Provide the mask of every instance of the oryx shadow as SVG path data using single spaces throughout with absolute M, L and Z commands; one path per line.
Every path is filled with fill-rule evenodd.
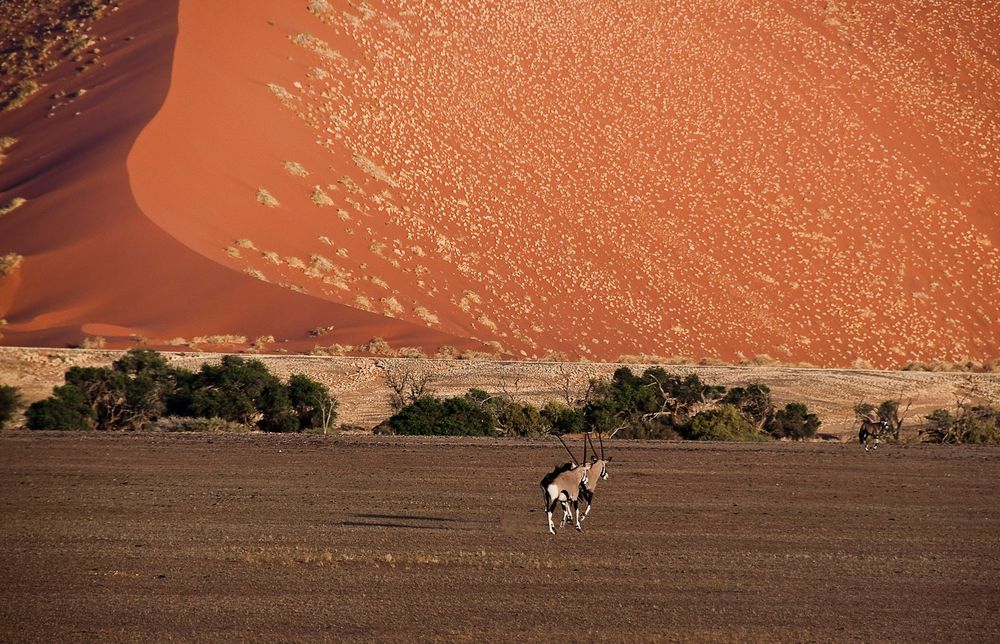
M 418 515 L 370 514 L 351 514 L 351 520 L 341 521 L 339 525 L 347 527 L 371 527 L 417 529 L 422 530 L 447 530 L 452 528 L 445 524 L 457 521 L 452 518 Z M 426 522 L 437 523 L 434 525 L 424 525 L 409 522 Z

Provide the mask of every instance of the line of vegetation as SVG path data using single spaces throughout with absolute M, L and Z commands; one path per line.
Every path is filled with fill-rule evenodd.
M 325 386 L 303 375 L 292 375 L 286 384 L 271 373 L 261 361 L 226 355 L 218 365 L 204 364 L 197 373 L 170 366 L 162 355 L 149 349 L 132 349 L 110 367 L 71 367 L 65 375 L 65 385 L 54 388 L 52 396 L 29 405 L 26 414 L 26 426 L 30 429 L 85 430 L 143 430 L 164 418 L 183 419 L 216 419 L 228 424 L 270 432 L 296 432 L 311 429 L 329 430 L 336 418 L 338 404 Z M 185 423 L 174 420 L 166 425 L 172 428 L 205 429 L 206 423 Z
M 518 382 L 501 381 L 498 394 L 475 388 L 460 396 L 441 397 L 431 394 L 432 376 L 402 365 L 382 364 L 394 414 L 376 428 L 376 433 L 532 437 L 596 431 L 624 438 L 747 441 L 780 439 L 801 440 L 815 437 L 822 421 L 800 401 L 777 406 L 766 384 L 755 383 L 729 388 L 704 382 L 697 374 L 674 374 L 657 365 L 637 374 L 627 367 L 618 368 L 610 379 L 592 379 L 573 386 L 567 371 L 557 381 L 563 400 L 551 400 L 540 407 L 517 399 Z M 298 373 L 283 382 L 260 361 L 228 354 L 217 364 L 204 364 L 195 372 L 170 366 L 163 355 L 148 349 L 132 349 L 108 367 L 72 367 L 65 373 L 65 384 L 54 388 L 51 396 L 30 405 L 24 414 L 28 429 L 95 430 L 140 430 L 152 427 L 169 430 L 293 432 L 311 430 L 330 431 L 337 417 L 338 403 L 326 386 Z M 971 379 L 959 392 L 954 410 L 936 409 L 925 417 L 918 433 L 922 441 L 943 444 L 1000 443 L 1000 410 Z M 902 406 L 901 399 L 855 405 L 858 423 L 868 421 L 884 441 L 898 441 L 913 400 Z M 25 405 L 18 388 L 0 384 L 0 429 L 12 424 Z
M 814 437 L 822 421 L 805 404 L 792 402 L 780 410 L 773 401 L 768 386 L 758 383 L 731 389 L 705 383 L 695 373 L 682 376 L 669 373 L 661 367 L 651 367 L 638 376 L 623 366 L 609 380 L 591 379 L 584 398 L 568 404 L 551 400 L 540 408 L 517 400 L 509 393 L 492 394 L 475 388 L 458 397 L 440 398 L 427 393 L 427 380 L 403 373 L 389 373 L 388 380 L 396 413 L 376 429 L 380 432 L 406 434 L 533 436 L 574 433 L 590 430 L 632 439 L 666 439 L 760 441 L 776 438 L 801 439 Z

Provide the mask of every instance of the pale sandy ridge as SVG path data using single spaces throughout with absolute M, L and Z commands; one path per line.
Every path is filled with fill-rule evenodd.
M 590 378 L 609 377 L 618 367 L 627 366 L 638 374 L 647 366 L 600 363 L 508 362 L 457 360 L 411 360 L 385 358 L 268 355 L 244 355 L 248 359 L 258 359 L 282 379 L 299 372 L 326 384 L 341 403 L 338 422 L 372 427 L 392 414 L 385 377 L 387 368 L 432 374 L 431 393 L 444 396 L 463 394 L 470 388 L 509 393 L 519 400 L 540 405 L 550 400 L 564 400 L 568 388 L 571 398 L 583 397 Z M 759 382 L 769 385 L 778 404 L 797 401 L 806 403 L 824 421 L 820 431 L 846 441 L 857 436 L 852 406 L 863 401 L 878 403 L 886 399 L 902 399 L 904 406 L 912 398 L 911 425 L 935 408 L 954 408 L 956 394 L 972 386 L 986 399 L 1000 402 L 1000 375 L 860 370 L 831 370 L 772 367 L 664 366 L 672 373 L 694 373 L 708 382 L 730 387 Z M 65 350 L 0 347 L 0 383 L 21 387 L 30 401 L 48 396 L 53 386 L 62 384 L 65 371 L 72 366 L 108 366 L 122 354 L 118 351 Z M 171 364 L 195 371 L 205 362 L 218 363 L 222 353 L 164 353 Z

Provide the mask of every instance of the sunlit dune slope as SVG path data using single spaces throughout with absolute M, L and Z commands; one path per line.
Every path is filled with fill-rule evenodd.
M 100 321 L 159 332 L 265 334 L 287 339 L 317 325 L 338 327 L 323 343 L 359 344 L 376 335 L 427 349 L 473 337 L 518 358 L 554 355 L 603 360 L 638 354 L 733 360 L 763 355 L 785 362 L 895 366 L 912 360 L 990 358 L 1000 353 L 1000 48 L 1000 15 L 990 3 L 861 2 L 526 3 L 396 2 L 330 0 L 211 2 L 180 0 L 166 97 L 151 103 L 140 135 L 125 137 L 129 202 L 160 230 L 193 276 L 214 275 L 238 292 L 243 304 L 196 308 L 207 295 L 176 286 L 179 309 L 150 309 L 144 320 L 111 316 Z M 98 321 L 67 296 L 27 283 L 53 246 L 41 243 L 24 254 L 4 342 L 32 329 L 56 329 L 45 314 Z M 88 305 L 122 291 L 92 286 Z M 69 232 L 60 252 L 89 253 Z M 106 119 L 139 108 L 116 103 Z M 44 210 L 89 227 L 60 207 Z M 26 218 L 36 199 L 6 217 Z M 73 195 L 67 186 L 34 193 Z M 106 85 L 132 83 L 124 71 Z M 119 276 L 132 261 L 123 257 L 114 272 Z
M 114 347 L 140 340 L 156 345 L 245 347 L 258 339 L 257 348 L 306 351 L 318 344 L 342 343 L 363 344 L 378 335 L 396 346 L 418 347 L 432 352 L 442 345 L 474 346 L 447 335 L 259 282 L 198 254 L 151 222 L 140 210 L 130 190 L 125 161 L 136 136 L 158 110 L 167 92 L 176 27 L 176 6 L 170 2 L 123 2 L 118 10 L 107 9 L 97 20 L 72 22 L 81 29 L 54 40 L 51 59 L 58 62 L 63 49 L 76 42 L 80 52 L 39 76 L 40 90 L 21 107 L 0 115 L 1 134 L 15 138 L 1 167 L 4 204 L 15 198 L 27 199 L 22 206 L 0 217 L 0 254 L 15 253 L 23 258 L 7 277 L 0 280 L 0 314 L 5 320 L 2 343 L 63 346 L 101 337 Z M 24 29 L 37 29 L 53 20 L 61 32 L 73 3 L 54 3 L 51 13 L 28 14 Z M 184 190 L 173 177 L 157 178 L 173 190 Z M 311 330 L 336 326 L 335 332 L 311 338 Z

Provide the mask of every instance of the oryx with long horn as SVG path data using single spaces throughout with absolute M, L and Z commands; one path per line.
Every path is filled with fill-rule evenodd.
M 583 466 L 588 470 L 585 482 L 581 484 L 580 495 L 583 501 L 587 503 L 586 509 L 583 515 L 579 518 L 582 522 L 587 516 L 592 506 L 594 494 L 599 480 L 606 480 L 609 478 L 608 473 L 608 466 L 612 457 L 605 457 L 602 435 L 598 432 L 600 448 L 600 458 L 597 458 L 597 451 L 594 447 L 589 433 L 585 434 L 586 441 L 590 441 L 591 447 L 594 454 L 592 462 Z
M 882 437 L 888 435 L 891 430 L 888 421 L 874 412 L 871 412 L 862 418 L 862 423 L 859 432 L 859 441 L 864 447 L 866 452 L 869 451 L 869 439 L 873 439 L 874 446 L 871 449 L 877 449 Z
M 562 504 L 563 512 L 563 521 L 560 525 L 564 524 L 570 513 L 569 508 L 571 504 L 575 515 L 575 526 L 578 531 L 583 531 L 580 523 L 578 498 L 582 487 L 587 483 L 588 468 L 580 465 L 561 437 L 557 436 L 571 457 L 572 462 L 558 466 L 541 480 L 540 485 L 542 490 L 544 507 L 546 514 L 550 533 L 555 534 L 555 527 L 552 520 L 552 513 L 557 503 Z

